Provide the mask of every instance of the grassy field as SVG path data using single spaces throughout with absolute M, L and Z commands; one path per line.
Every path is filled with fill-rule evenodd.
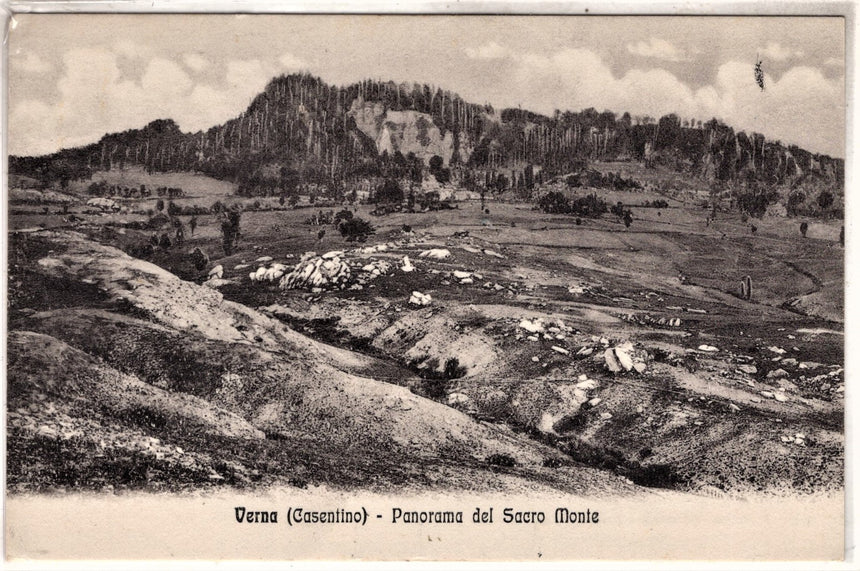
M 211 267 L 223 264 L 223 297 L 277 317 L 294 330 L 330 347 L 339 360 L 372 359 L 369 376 L 450 406 L 496 426 L 526 434 L 584 464 L 611 471 L 638 484 L 712 493 L 754 491 L 811 491 L 841 487 L 843 459 L 843 333 L 844 252 L 838 239 L 841 221 L 812 221 L 806 238 L 799 232 L 800 219 L 771 217 L 744 222 L 738 214 L 721 212 L 709 224 L 697 199 L 673 200 L 663 209 L 640 207 L 643 201 L 663 197 L 659 192 L 599 192 L 608 201 L 631 205 L 634 219 L 629 229 L 612 215 L 577 222 L 573 216 L 543 214 L 527 203 L 488 201 L 483 212 L 478 201 L 462 201 L 455 210 L 370 216 L 371 205 L 348 208 L 376 226 L 366 243 L 347 242 L 333 225 L 313 226 L 305 222 L 318 208 L 242 212 L 236 251 L 224 255 L 219 217 L 205 214 L 180 250 L 156 251 L 151 260 L 187 280 L 202 283 Z M 374 279 L 362 278 L 362 287 L 333 291 L 281 290 L 276 283 L 253 283 L 248 276 L 264 256 L 291 267 L 308 251 L 321 253 L 342 249 L 357 278 L 368 261 L 389 261 L 393 270 Z M 63 216 L 25 209 L 10 218 L 10 228 L 49 227 L 75 229 L 100 242 L 125 249 L 148 242 L 154 231 L 133 229 L 146 215 L 85 215 L 71 224 Z M 605 351 L 627 346 L 643 370 L 614 372 L 605 361 Z M 189 263 L 188 252 L 195 247 L 207 253 L 210 263 L 199 271 Z M 532 336 L 522 328 L 521 321 L 541 319 L 551 331 Z M 420 309 L 407 303 L 414 290 L 432 296 L 432 304 Z M 419 257 L 428 248 L 447 248 L 452 256 L 438 260 Z M 740 283 L 748 275 L 753 285 L 750 300 L 740 297 Z M 457 375 L 443 375 L 444 363 L 457 359 Z M 472 284 L 456 280 L 453 271 L 470 272 Z M 357 248 L 386 244 L 383 252 L 362 253 Z M 400 271 L 404 256 L 409 256 L 416 271 Z M 631 166 L 626 176 L 653 175 Z M 220 195 L 203 194 L 187 200 L 211 200 Z

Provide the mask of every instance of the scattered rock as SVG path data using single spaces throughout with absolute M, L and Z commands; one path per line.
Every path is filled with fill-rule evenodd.
M 280 289 L 317 289 L 321 290 L 339 288 L 344 290 L 351 277 L 351 271 L 348 264 L 336 256 L 325 259 L 321 257 L 313 257 L 307 260 L 299 262 L 292 271 L 281 279 Z
M 720 350 L 716 347 L 711 345 L 703 344 L 698 347 L 698 350 L 706 352 L 717 352 Z
M 413 291 L 408 303 L 412 305 L 421 306 L 425 306 L 429 305 L 432 301 L 431 296 L 417 291 Z
M 590 379 L 586 379 L 574 385 L 579 389 L 584 390 L 593 390 L 599 387 L 598 383 L 594 380 Z
M 757 367 L 753 365 L 747 365 L 743 364 L 738 366 L 738 369 L 743 372 L 752 375 L 757 373 Z
M 621 372 L 623 368 L 618 359 L 616 355 L 614 350 L 610 348 L 605 350 L 604 355 L 605 365 L 610 371 L 614 373 Z
M 551 347 L 552 350 L 563 355 L 567 355 L 570 354 L 568 350 L 554 345 L 554 346 Z
M 528 331 L 532 333 L 543 333 L 545 329 L 543 322 L 539 319 L 532 321 L 524 319 L 519 322 L 519 327 Z
M 784 378 L 788 377 L 788 372 L 783 369 L 779 368 L 779 369 L 772 370 L 767 373 L 767 379 L 775 379 Z
M 633 367 L 634 363 L 632 358 L 627 348 L 621 347 L 615 347 L 614 352 L 618 362 L 625 371 L 630 371 Z
M 415 269 L 414 265 L 411 262 L 408 256 L 403 256 L 402 264 L 400 268 L 402 272 L 408 273 L 414 271 Z
M 222 278 L 224 269 L 222 265 L 218 264 L 209 271 L 208 276 L 209 279 L 217 278 L 218 279 Z
M 451 257 L 451 252 L 446 249 L 431 249 L 423 251 L 419 254 L 419 257 L 424 257 L 436 259 L 445 259 Z

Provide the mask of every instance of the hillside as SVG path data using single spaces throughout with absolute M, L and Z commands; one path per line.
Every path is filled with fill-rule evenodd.
M 549 117 L 519 109 L 494 110 L 491 106 L 465 102 L 456 94 L 427 86 L 365 81 L 345 87 L 332 87 L 315 77 L 306 74 L 275 77 L 240 116 L 200 133 L 183 133 L 171 119 L 157 120 L 140 129 L 105 135 L 98 143 L 41 157 L 10 157 L 10 172 L 64 187 L 72 180 L 88 179 L 92 173 L 135 165 L 152 172 L 198 172 L 237 183 L 240 193 L 250 195 L 293 194 L 301 185 L 316 184 L 335 197 L 371 177 L 408 177 L 426 169 L 432 156 L 440 156 L 449 176 L 465 187 L 511 187 L 528 191 L 548 177 L 577 170 L 588 161 L 635 160 L 687 173 L 709 183 L 718 182 L 747 186 L 780 185 L 790 189 L 799 184 L 841 196 L 844 182 L 844 161 L 768 140 L 760 134 L 739 132 L 715 119 L 705 122 L 668 115 L 656 120 L 587 109 L 577 113 L 564 111 Z
M 567 461 L 558 451 L 507 431 L 478 422 L 460 412 L 414 394 L 405 388 L 370 378 L 378 365 L 373 358 L 321 344 L 250 308 L 226 300 L 215 290 L 182 280 L 155 265 L 136 259 L 70 230 L 12 234 L 10 290 L 8 483 L 12 490 L 87 488 L 181 489 L 192 486 L 273 484 L 387 487 L 431 486 L 476 489 L 515 489 L 536 484 L 573 491 L 629 490 L 617 477 Z M 504 469 L 493 463 L 493 458 L 513 458 L 517 468 Z M 549 459 L 556 464 L 553 470 L 543 467 Z

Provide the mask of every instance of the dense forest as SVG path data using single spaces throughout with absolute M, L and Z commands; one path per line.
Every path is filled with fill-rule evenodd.
M 740 182 L 746 185 L 828 185 L 841 195 L 844 177 L 844 161 L 765 139 L 761 134 L 739 132 L 717 120 L 703 121 L 670 115 L 657 119 L 587 109 L 580 112 L 556 111 L 551 117 L 520 109 L 495 110 L 492 106 L 469 103 L 453 93 L 426 85 L 410 85 L 368 80 L 345 87 L 333 87 L 306 73 L 274 78 L 241 115 L 204 132 L 183 133 L 172 119 L 156 120 L 140 129 L 105 135 L 99 142 L 41 157 L 10 157 L 10 173 L 31 176 L 44 184 L 64 187 L 72 179 L 87 179 L 92 172 L 137 165 L 151 172 L 194 171 L 238 183 L 240 193 L 250 195 L 290 195 L 302 185 L 313 184 L 336 196 L 357 181 L 385 177 L 419 180 L 426 168 L 442 182 L 452 179 L 466 186 L 503 190 L 510 187 L 529 189 L 544 178 L 580 171 L 590 160 L 634 160 L 692 174 L 708 181 Z M 366 122 L 369 113 L 375 128 L 396 127 L 398 112 L 412 113 L 418 128 L 418 145 L 408 152 L 379 150 L 379 142 L 357 118 Z M 420 150 L 431 143 L 431 135 L 449 150 L 445 165 Z

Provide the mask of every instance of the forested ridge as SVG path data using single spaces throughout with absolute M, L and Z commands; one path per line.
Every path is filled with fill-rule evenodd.
M 547 116 L 521 109 L 501 109 L 467 102 L 455 93 L 431 86 L 367 80 L 344 87 L 334 87 L 307 73 L 274 78 L 240 116 L 202 132 L 183 133 L 172 119 L 158 119 L 142 128 L 104 135 L 97 143 L 40 157 L 10 157 L 9 172 L 64 186 L 70 180 L 88 178 L 92 172 L 137 165 L 152 172 L 193 171 L 236 182 L 242 194 L 291 194 L 301 185 L 311 183 L 336 196 L 358 181 L 382 177 L 418 177 L 428 166 L 445 175 L 436 177 L 470 186 L 532 188 L 536 171 L 542 179 L 579 170 L 590 161 L 634 160 L 686 172 L 706 180 L 761 185 L 825 185 L 842 194 L 845 161 L 766 139 L 762 134 L 739 131 L 715 119 L 706 121 L 669 114 L 658 119 L 589 109 L 578 112 L 559 111 Z M 430 166 L 430 158 L 439 155 L 444 148 L 444 168 Z

